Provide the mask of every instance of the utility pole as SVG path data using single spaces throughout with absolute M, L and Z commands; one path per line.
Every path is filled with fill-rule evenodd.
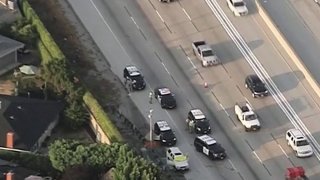
M 149 136 L 151 144 L 152 142 L 152 115 L 153 109 L 150 109 L 149 112 L 148 116 L 149 120 L 150 127 L 149 132 L 150 130 L 150 138 Z

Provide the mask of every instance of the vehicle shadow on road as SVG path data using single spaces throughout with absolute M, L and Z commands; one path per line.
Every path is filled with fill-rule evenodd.
M 287 72 L 282 74 L 276 75 L 271 77 L 272 81 L 276 84 L 277 88 L 282 92 L 285 92 L 290 90 L 296 87 L 298 87 L 297 86 L 301 80 L 305 78 L 301 71 L 294 71 L 292 72 Z
M 247 44 L 251 50 L 253 50 L 257 48 L 263 44 L 265 42 L 263 40 L 259 39 L 258 40 L 254 40 L 249 42 L 247 42 Z
M 222 64 L 226 64 L 240 59 L 244 57 L 243 56 L 236 46 L 233 41 L 229 40 L 231 41 L 225 41 L 217 43 L 211 44 L 210 45 L 211 47 L 217 55 L 220 60 Z

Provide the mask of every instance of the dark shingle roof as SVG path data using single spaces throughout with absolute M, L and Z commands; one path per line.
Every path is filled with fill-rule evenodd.
M 25 45 L 22 43 L 14 40 L 1 35 L 0 36 L 0 57 L 2 57 L 4 55 L 14 51 L 18 49 L 23 47 Z
M 41 99 L 34 99 L 14 96 L 0 95 L 1 108 L 0 111 L 0 146 L 5 146 L 6 142 L 6 136 L 7 132 L 14 132 L 14 147 L 18 149 L 29 150 L 34 146 L 37 141 L 59 114 L 63 108 L 63 103 L 61 102 L 40 100 Z

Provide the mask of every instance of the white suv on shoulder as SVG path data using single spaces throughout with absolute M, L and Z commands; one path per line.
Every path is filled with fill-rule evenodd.
M 232 12 L 233 12 L 235 16 L 243 16 L 248 14 L 248 10 L 246 6 L 246 3 L 242 0 L 227 0 L 228 7 L 229 7 Z
M 294 150 L 297 157 L 307 157 L 312 155 L 313 153 L 312 147 L 310 145 L 307 139 L 299 129 L 291 129 L 286 132 L 286 139 L 288 143 L 289 146 Z

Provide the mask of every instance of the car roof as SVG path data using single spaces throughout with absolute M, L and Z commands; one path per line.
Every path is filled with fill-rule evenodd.
M 207 135 L 201 135 L 203 136 L 199 136 L 197 137 L 208 145 L 216 144 L 217 143 L 215 139 Z
M 169 125 L 166 121 L 162 120 L 155 122 L 158 124 L 160 131 L 166 131 L 171 129 Z
M 295 139 L 305 139 L 305 137 L 302 132 L 298 129 L 291 129 L 287 131 L 289 132 L 295 137 L 297 138 Z
M 162 95 L 166 95 L 171 94 L 171 92 L 169 88 L 163 87 L 164 88 L 159 88 L 158 90 L 161 96 Z
M 243 2 L 243 0 L 233 0 L 234 3 L 241 2 Z
M 191 112 L 195 119 L 204 119 L 205 117 L 205 116 L 201 110 L 199 109 L 192 109 Z
M 129 65 L 125 67 L 127 68 L 125 69 L 127 69 L 130 76 L 136 76 L 141 74 L 137 67 L 133 65 Z
M 253 82 L 258 82 L 256 81 L 262 82 L 260 78 L 256 75 L 250 75 L 248 76 L 251 80 L 252 79 Z
M 173 154 L 179 153 L 183 154 L 182 153 L 178 147 L 171 147 L 167 149 L 170 149 Z

